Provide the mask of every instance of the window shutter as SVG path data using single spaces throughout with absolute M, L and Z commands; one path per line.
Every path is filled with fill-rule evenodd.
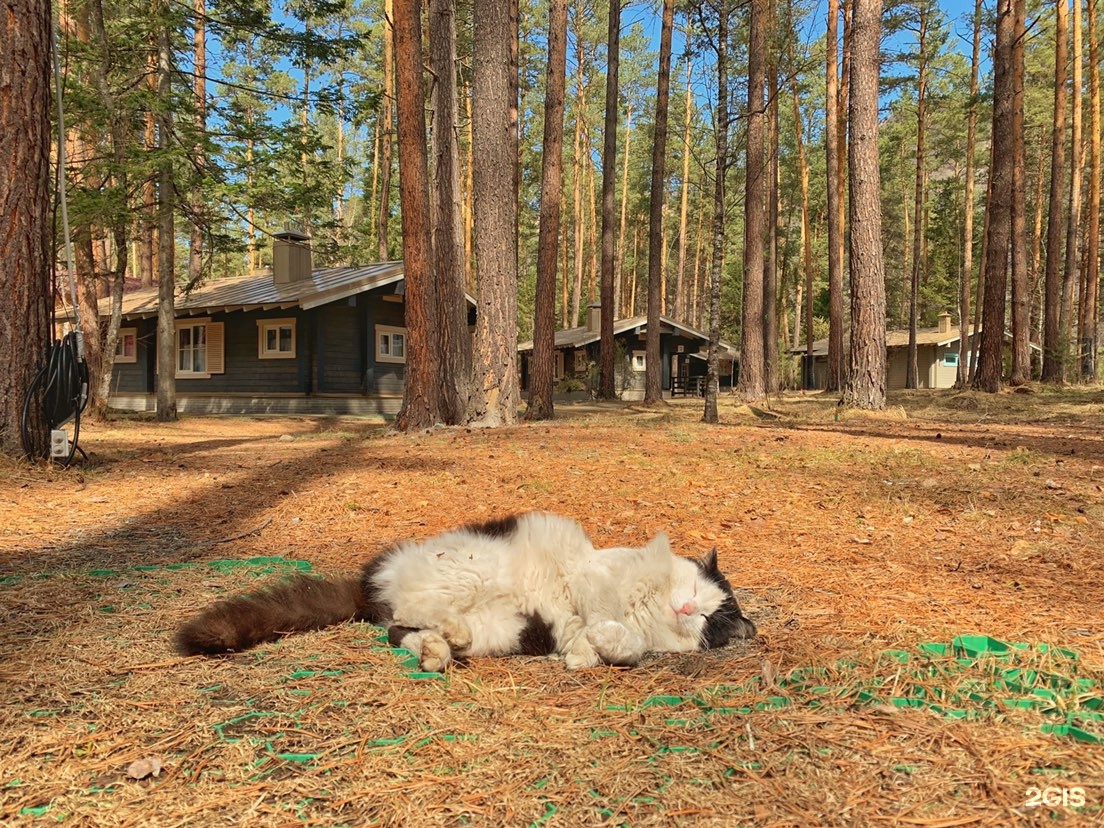
M 219 374 L 224 373 L 224 323 L 208 323 L 206 327 L 206 344 L 207 372 L 211 374 Z

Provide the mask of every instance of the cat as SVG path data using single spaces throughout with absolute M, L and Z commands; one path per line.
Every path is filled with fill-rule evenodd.
M 643 547 L 595 549 L 579 523 L 550 513 L 531 512 L 395 545 L 366 564 L 359 579 L 324 579 L 303 575 L 251 595 L 243 595 L 218 602 L 181 626 L 175 637 L 175 650 L 184 655 L 210 655 L 243 650 L 291 632 L 317 629 L 353 619 L 387 627 L 389 644 L 414 652 L 424 672 L 444 671 L 454 657 L 522 655 L 562 657 L 570 670 L 604 664 L 634 666 L 649 652 L 689 652 L 724 646 L 731 640 L 751 638 L 757 633 L 754 624 L 743 615 L 728 581 L 718 568 L 715 549 L 698 561 L 674 555 L 666 535 L 659 534 Z

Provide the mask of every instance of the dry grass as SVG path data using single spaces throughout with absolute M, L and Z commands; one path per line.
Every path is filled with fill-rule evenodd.
M 721 427 L 704 426 L 694 400 L 656 411 L 622 406 L 563 406 L 556 422 L 492 431 L 454 429 L 401 437 L 357 419 L 186 419 L 169 427 L 127 419 L 86 429 L 90 465 L 69 471 L 4 463 L 0 473 L 0 821 L 109 825 L 600 825 L 1002 825 L 1037 822 L 1098 823 L 1104 814 L 1104 746 L 1041 730 L 1104 696 L 1104 533 L 1104 395 L 1098 391 L 1001 395 L 915 394 L 896 397 L 892 416 L 864 417 L 820 396 L 782 398 L 757 411 L 723 402 Z M 272 561 L 212 566 L 209 562 L 277 555 L 325 571 L 350 571 L 389 541 L 525 509 L 549 509 L 578 518 L 599 544 L 639 543 L 662 529 L 686 555 L 715 546 L 761 636 L 754 642 L 703 655 L 658 657 L 639 669 L 566 672 L 560 663 L 528 659 L 474 660 L 439 679 L 411 679 L 409 666 L 362 624 L 333 628 L 224 660 L 180 659 L 167 646 L 173 626 L 213 598 L 248 588 L 283 565 Z M 1066 647 L 1081 654 L 1078 662 L 1033 648 L 1006 662 L 926 657 L 917 646 L 967 634 Z M 1029 787 L 1085 788 L 1088 809 L 1025 808 Z M 129 763 L 153 755 L 166 766 L 159 777 L 138 781 L 126 776 Z M 1054 699 L 1021 710 L 1005 701 L 1040 697 L 1038 687 L 1057 687 Z M 955 715 L 902 704 L 922 692 Z M 1099 736 L 1104 721 L 1076 720 Z

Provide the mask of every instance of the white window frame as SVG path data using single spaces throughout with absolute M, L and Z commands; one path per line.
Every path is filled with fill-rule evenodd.
M 175 374 L 176 378 L 191 379 L 205 379 L 211 377 L 211 373 L 205 369 L 208 364 L 207 355 L 207 327 L 211 321 L 208 317 L 200 319 L 191 319 L 177 320 L 174 335 L 174 354 Z M 188 329 L 193 331 L 198 328 L 203 328 L 203 349 L 205 370 L 198 372 L 191 369 L 181 369 L 181 363 L 182 352 L 181 345 L 181 335 L 183 330 Z M 192 351 L 197 350 L 193 346 Z
M 633 372 L 642 373 L 646 371 L 646 351 L 633 351 L 631 359 L 631 367 Z
M 133 364 L 137 362 L 137 328 L 131 327 L 119 328 L 114 361 L 117 364 Z M 128 338 L 132 341 L 133 351 L 129 356 L 125 352 L 125 343 Z
M 294 359 L 297 354 L 296 318 L 271 318 L 257 320 L 258 332 L 258 359 Z M 280 339 L 279 334 L 280 329 L 289 327 L 291 332 L 291 344 L 290 351 L 282 351 L 278 349 Z M 277 350 L 271 350 L 267 348 L 267 332 L 273 329 L 277 330 Z
M 375 359 L 377 363 L 405 364 L 407 360 L 408 342 L 408 333 L 405 327 L 381 325 L 375 325 Z M 402 356 L 393 355 L 394 335 L 402 336 Z

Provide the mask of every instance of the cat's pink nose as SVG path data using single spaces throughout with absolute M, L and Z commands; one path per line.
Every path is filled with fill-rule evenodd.
M 678 614 L 683 615 L 690 615 L 694 613 L 695 607 L 693 603 L 688 601 L 681 606 L 677 611 Z

